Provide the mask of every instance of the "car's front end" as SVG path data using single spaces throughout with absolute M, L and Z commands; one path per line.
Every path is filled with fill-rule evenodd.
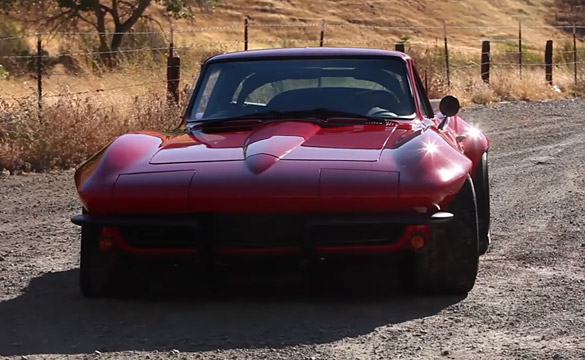
M 305 54 L 300 50 L 277 56 L 273 53 L 216 57 L 205 66 L 188 108 L 185 125 L 174 133 L 141 132 L 122 136 L 77 170 L 76 183 L 85 211 L 72 221 L 93 232 L 85 256 L 92 259 L 98 254 L 121 254 L 144 258 L 187 258 L 206 262 L 233 257 L 292 257 L 303 261 L 327 257 L 422 252 L 431 245 L 434 237 L 453 222 L 456 215 L 451 208 L 468 180 L 474 163 L 424 120 L 408 57 L 393 53 L 361 50 L 350 52 L 329 49 Z M 82 288 L 87 295 L 93 295 L 91 272 L 84 272 L 82 267 Z

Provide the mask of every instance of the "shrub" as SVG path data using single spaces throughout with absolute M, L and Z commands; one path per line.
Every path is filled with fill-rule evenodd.
M 168 104 L 165 97 L 151 94 L 141 97 L 129 98 L 125 101 L 118 96 L 112 95 L 113 99 L 99 99 L 79 96 L 61 98 L 59 101 L 44 105 L 42 118 L 40 118 L 34 101 L 0 102 L 0 169 L 32 171 L 43 171 L 55 168 L 72 168 L 107 144 L 118 135 L 135 130 L 167 130 L 175 127 L 179 124 L 180 112 L 179 107 Z M 104 106 L 106 100 L 115 105 Z
M 13 58 L 2 58 L 2 56 L 23 56 L 30 55 L 30 51 L 25 32 L 17 23 L 1 15 L 0 16 L 0 38 L 4 38 L 0 42 L 0 66 L 4 69 L 0 71 L 0 76 L 4 75 L 5 77 L 7 72 L 14 74 L 24 71 L 23 62 Z

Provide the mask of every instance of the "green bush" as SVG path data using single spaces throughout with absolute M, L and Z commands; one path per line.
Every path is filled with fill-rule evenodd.
M 16 22 L 0 15 L 0 38 L 4 38 L 0 42 L 0 77 L 5 76 L 9 73 L 16 74 L 25 70 L 27 62 L 17 58 L 6 58 L 6 56 L 25 56 L 30 55 L 30 51 L 25 32 Z
M 3 69 L 5 68 L 0 64 L 0 79 L 8 77 L 9 74 L 7 70 Z

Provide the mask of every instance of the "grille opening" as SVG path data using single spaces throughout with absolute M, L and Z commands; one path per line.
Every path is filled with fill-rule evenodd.
M 253 248 L 302 247 L 308 244 L 315 246 L 388 245 L 396 242 L 402 237 L 407 225 L 395 224 L 360 223 L 352 219 L 351 223 L 343 223 L 343 217 L 333 216 L 334 222 L 309 226 L 310 222 L 315 216 L 288 214 L 217 214 L 205 218 L 201 223 L 201 227 L 196 229 L 187 227 L 171 226 L 135 226 L 121 227 L 120 231 L 126 242 L 132 246 L 140 248 L 163 249 L 188 249 L 201 248 L 207 245 L 218 247 Z
M 200 247 L 202 237 L 200 233 L 190 228 L 165 226 L 141 226 L 139 227 L 129 227 L 121 228 L 120 231 L 126 242 L 135 247 L 142 248 L 179 248 L 190 249 Z

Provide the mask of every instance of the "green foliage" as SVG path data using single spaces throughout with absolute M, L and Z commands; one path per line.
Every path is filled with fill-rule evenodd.
M 33 0 L 0 0 L 0 13 L 2 13 L 7 14 L 16 10 L 17 9 L 28 9 L 33 6 L 37 5 L 37 1 Z
M 21 26 L 16 22 L 4 17 L 0 16 L 0 38 L 9 38 L 3 40 L 0 44 L 0 55 L 15 55 L 28 50 L 28 46 L 24 38 L 25 33 Z
M 3 66 L 0 63 L 0 79 L 2 79 L 7 78 L 9 74 L 7 70 L 5 70 Z
M 519 48 L 517 43 L 505 43 L 492 50 L 492 59 L 494 62 L 513 63 L 517 63 L 519 56 Z M 543 53 L 544 55 L 544 49 L 539 52 L 531 49 L 526 46 L 526 44 L 522 44 L 522 60 L 523 64 L 542 64 L 544 61 Z
M 100 0 L 47 0 L 43 1 L 33 0 L 0 0 L 0 10 L 15 15 L 20 5 L 36 6 L 42 15 L 42 23 L 54 29 L 69 27 L 75 28 L 80 24 L 90 25 L 101 34 L 113 32 L 117 33 L 108 39 L 105 35 L 96 36 L 100 42 L 99 47 L 102 52 L 111 51 L 115 52 L 120 49 L 124 41 L 125 36 L 133 30 L 140 19 L 146 19 L 157 22 L 149 13 L 148 9 L 155 4 L 159 4 L 165 7 L 167 15 L 177 18 L 185 18 L 194 17 L 194 7 L 209 8 L 215 6 L 216 0 L 128 0 L 122 1 Z M 116 57 L 112 55 L 107 57 Z
M 73 9 L 78 12 L 89 11 L 93 10 L 95 8 L 96 4 L 100 2 L 100 0 L 56 0 L 58 7 L 62 8 L 66 8 Z
M 554 43 L 553 58 L 553 62 L 556 64 L 568 64 L 568 67 L 573 68 L 574 57 L 573 40 L 566 40 L 564 41 L 557 41 Z M 579 48 L 582 44 L 582 42 L 577 42 L 577 55 L 577 63 L 585 61 L 585 53 L 583 52 L 583 48 Z
M 29 55 L 30 51 L 26 40 L 24 31 L 16 22 L 2 16 L 0 16 L 0 38 L 4 38 L 4 40 L 0 41 L 0 77 L 6 77 L 10 71 L 10 73 L 18 73 L 22 66 L 22 62 L 18 62 L 16 58 L 1 58 L 4 56 L 18 56 Z
M 167 14 L 174 16 L 176 18 L 190 18 L 194 17 L 194 12 L 191 6 L 186 5 L 184 0 L 159 0 L 158 2 L 164 4 Z

